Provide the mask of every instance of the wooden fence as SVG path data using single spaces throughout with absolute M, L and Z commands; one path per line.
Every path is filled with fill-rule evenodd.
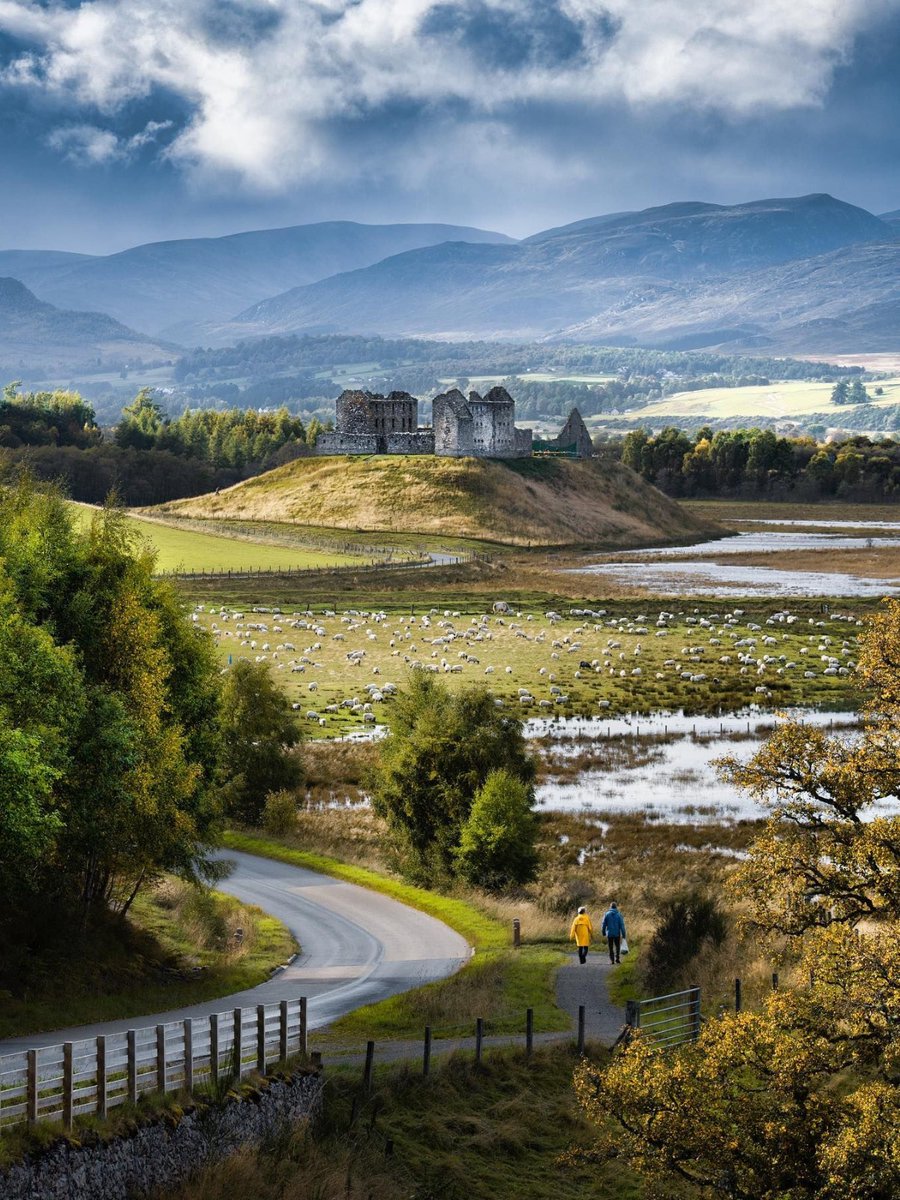
M 142 1094 L 189 1090 L 227 1078 L 239 1078 L 255 1070 L 264 1074 L 268 1067 L 308 1048 L 307 1004 L 306 997 L 273 1005 L 239 1009 L 201 1019 L 168 1023 L 0 1056 L 0 1127 L 60 1120 L 68 1130 L 78 1115 L 93 1114 L 103 1118 L 113 1106 L 137 1101 Z

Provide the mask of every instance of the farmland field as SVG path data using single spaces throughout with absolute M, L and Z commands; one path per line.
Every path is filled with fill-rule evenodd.
M 307 549 L 269 541 L 263 538 L 259 540 L 175 527 L 171 524 L 131 515 L 125 518 L 132 529 L 156 550 L 159 573 L 177 572 L 278 570 L 353 565 L 362 560 L 357 556 L 343 554 L 338 551 Z M 74 505 L 83 524 L 87 525 L 96 510 L 86 504 Z
M 713 388 L 679 393 L 628 412 L 629 418 L 652 420 L 680 416 L 705 416 L 713 420 L 728 418 L 748 419 L 766 417 L 772 418 L 801 416 L 813 413 L 833 413 L 835 424 L 841 424 L 841 415 L 853 412 L 857 405 L 835 406 L 830 402 L 833 384 L 801 381 L 790 381 L 762 386 Z M 868 385 L 872 405 L 886 406 L 900 403 L 900 378 L 892 378 Z M 883 396 L 871 394 L 874 386 L 883 387 Z

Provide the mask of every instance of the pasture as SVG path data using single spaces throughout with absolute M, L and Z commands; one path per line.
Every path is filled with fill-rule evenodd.
M 833 384 L 802 381 L 787 381 L 763 386 L 710 388 L 678 393 L 629 412 L 628 418 L 654 420 L 684 416 L 704 416 L 712 420 L 735 418 L 750 420 L 757 418 L 791 418 L 817 413 L 833 414 L 834 425 L 840 425 L 844 415 L 854 411 L 857 405 L 835 406 L 830 402 Z M 900 403 L 900 376 L 866 385 L 873 404 L 881 407 Z M 874 395 L 874 386 L 883 387 L 884 395 Z
M 860 700 L 853 677 L 858 633 L 868 606 L 851 600 L 832 613 L 812 600 L 783 605 L 757 600 L 700 604 L 640 600 L 495 613 L 482 596 L 459 603 L 455 607 L 417 606 L 324 608 L 320 603 L 307 610 L 280 611 L 276 606 L 237 609 L 209 603 L 195 606 L 194 619 L 213 634 L 222 659 L 268 661 L 311 736 L 332 737 L 370 730 L 388 718 L 392 696 L 415 666 L 437 673 L 452 686 L 481 683 L 520 717 L 640 714 L 683 709 L 691 714 L 732 712 L 754 704 L 766 709 L 800 705 L 838 710 L 855 707 Z
M 157 557 L 156 568 L 159 573 L 217 571 L 233 571 L 237 572 L 286 570 L 355 565 L 363 560 L 358 556 L 345 554 L 336 549 L 311 549 L 280 540 L 270 540 L 262 533 L 248 536 L 246 527 L 238 537 L 232 529 L 226 533 L 207 532 L 193 528 L 180 528 L 170 523 L 129 514 L 125 518 L 130 529 L 154 550 Z M 90 505 L 74 504 L 81 525 L 87 526 L 96 510 Z

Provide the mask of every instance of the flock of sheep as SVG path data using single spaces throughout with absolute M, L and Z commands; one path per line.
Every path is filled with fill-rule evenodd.
M 418 668 L 450 676 L 487 677 L 500 705 L 509 701 L 525 712 L 532 708 L 559 711 L 571 705 L 573 688 L 598 691 L 601 679 L 637 685 L 645 672 L 656 680 L 676 679 L 681 688 L 715 682 L 736 669 L 762 702 L 772 696 L 772 679 L 799 673 L 805 679 L 850 675 L 855 665 L 856 626 L 863 624 L 853 615 L 830 615 L 828 622 L 779 610 L 757 621 L 747 620 L 741 608 L 706 615 L 662 610 L 654 615 L 615 616 L 602 609 L 571 608 L 564 614 L 551 610 L 541 614 L 514 612 L 506 602 L 496 601 L 491 611 L 469 616 L 450 610 L 403 614 L 358 610 L 284 613 L 277 609 L 257 608 L 250 613 L 198 605 L 192 618 L 206 626 L 231 660 L 240 656 L 268 663 L 306 692 L 307 701 L 292 704 L 309 722 L 323 727 L 355 721 L 364 727 L 376 724 L 375 706 L 390 700 L 398 685 L 383 680 L 382 671 Z M 691 639 L 663 662 L 656 640 L 686 634 Z M 591 708 L 609 709 L 611 700 L 595 696 L 587 701 Z M 514 687 L 514 676 L 525 673 L 529 685 Z M 847 636 L 838 636 L 833 624 L 845 624 Z

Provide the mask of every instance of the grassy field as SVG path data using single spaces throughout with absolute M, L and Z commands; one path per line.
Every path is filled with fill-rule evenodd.
M 132 530 L 156 551 L 158 572 L 245 571 L 265 571 L 352 565 L 363 560 L 360 555 L 341 554 L 338 550 L 315 550 L 267 539 L 262 531 L 256 537 L 253 530 L 218 532 L 205 532 L 195 527 L 181 529 L 174 524 L 128 514 L 126 519 Z M 88 526 L 95 510 L 90 506 L 76 503 L 75 508 L 83 525 Z
M 104 927 L 85 932 L 69 930 L 52 953 L 26 965 L 16 978 L 0 979 L 0 1039 L 96 1021 L 133 1017 L 229 995 L 266 981 L 272 969 L 285 961 L 298 947 L 285 926 L 256 907 L 244 905 L 222 892 L 205 893 L 171 878 L 138 896 L 126 923 L 113 919 Z M 239 926 L 245 932 L 239 945 L 233 934 Z
M 853 411 L 856 406 L 833 406 L 830 399 L 834 384 L 802 381 L 789 381 L 762 386 L 702 389 L 679 393 L 628 412 L 629 419 L 646 419 L 651 421 L 682 416 L 705 416 L 711 419 L 740 418 L 746 420 L 762 417 L 796 417 L 814 413 L 832 413 L 835 426 L 842 424 L 842 415 Z M 900 376 L 869 385 L 872 404 L 882 406 L 900 403 Z M 874 385 L 882 387 L 885 393 L 879 397 L 873 394 Z
M 844 601 L 827 613 L 814 600 L 783 604 L 753 599 L 731 604 L 606 601 L 601 609 L 562 609 L 553 621 L 537 606 L 505 616 L 491 613 L 483 598 L 472 597 L 460 608 L 435 609 L 400 601 L 390 608 L 339 612 L 317 605 L 312 612 L 238 612 L 204 605 L 196 616 L 213 634 L 222 659 L 244 657 L 269 661 L 311 736 L 335 736 L 365 730 L 389 717 L 391 686 L 401 687 L 415 663 L 436 671 L 452 686 L 482 682 L 521 716 L 615 715 L 684 709 L 696 713 L 735 711 L 755 702 L 767 708 L 798 705 L 835 709 L 855 707 L 859 699 L 851 673 L 826 675 L 822 655 L 839 657 L 839 668 L 854 660 L 859 621 L 874 605 Z

